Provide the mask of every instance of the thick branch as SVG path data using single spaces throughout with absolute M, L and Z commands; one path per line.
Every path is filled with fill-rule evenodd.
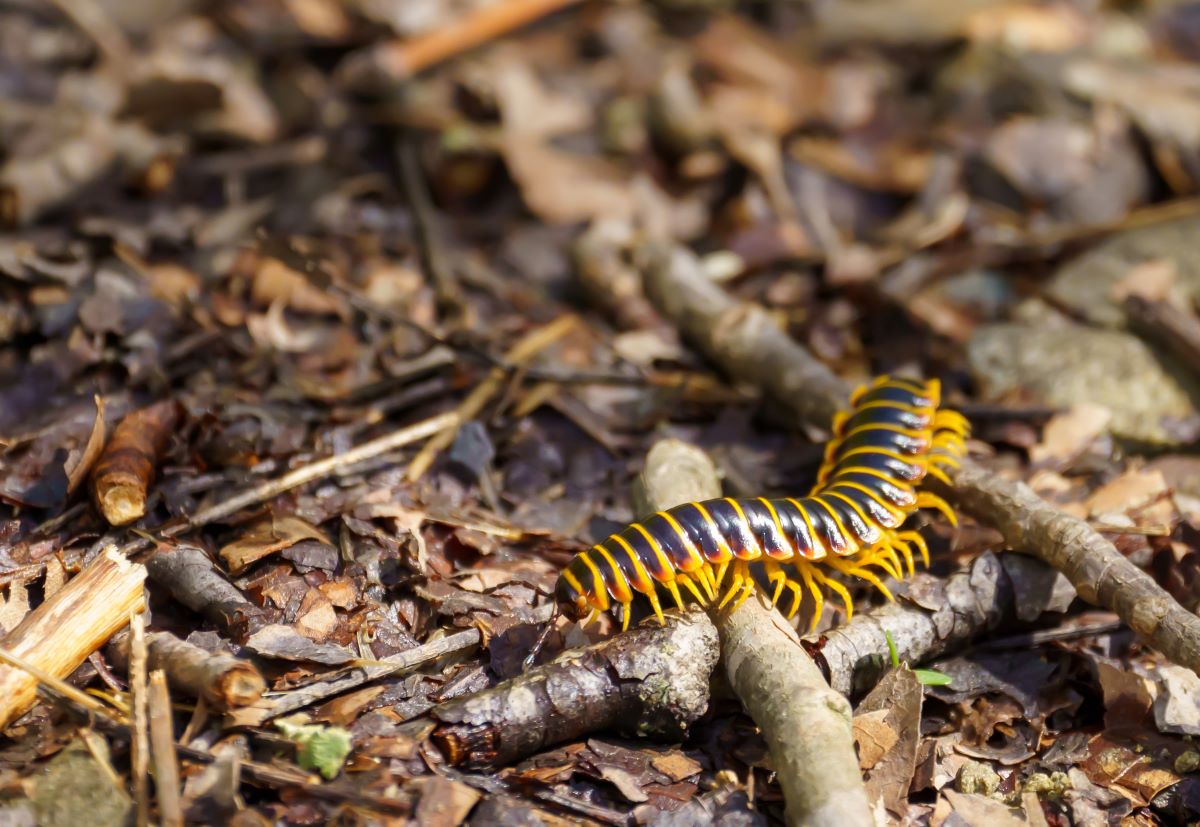
M 735 611 L 722 613 L 716 618 L 728 682 L 764 735 L 786 800 L 788 823 L 832 827 L 873 823 L 852 737 L 851 709 L 845 697 L 831 689 L 782 616 L 757 600 L 748 600 Z M 680 503 L 720 496 L 720 488 L 713 465 L 703 450 L 676 440 L 665 440 L 655 444 L 648 456 L 642 482 L 648 512 L 669 508 Z
M 993 628 L 1035 620 L 1044 613 L 1065 611 L 1075 593 L 1060 574 L 1035 558 L 1012 554 L 1001 555 L 985 552 L 944 580 L 919 572 L 899 600 L 856 615 L 849 621 L 830 631 L 806 636 L 804 641 L 836 690 L 856 696 L 870 689 L 890 666 L 887 638 L 890 634 L 902 662 L 920 663 L 955 650 Z M 1017 589 L 1017 582 L 1025 583 L 1025 589 Z M 1029 588 L 1035 582 L 1041 588 Z
M 955 486 L 943 493 L 970 514 L 1002 531 L 1009 546 L 1032 553 L 1064 573 L 1082 597 L 1114 612 L 1173 661 L 1200 673 L 1200 618 L 1189 613 L 1084 522 L 1064 514 L 1041 500 L 1026 485 L 1001 478 L 969 460 L 955 476 Z M 694 257 L 685 250 L 656 245 L 645 249 L 646 290 L 652 301 L 683 330 L 683 334 L 729 375 L 759 386 L 801 424 L 826 429 L 834 412 L 846 404 L 850 388 L 803 348 L 781 332 L 762 308 L 738 302 L 703 276 Z
M 652 621 L 593 646 L 564 652 L 550 663 L 535 668 L 490 690 L 440 704 L 430 712 L 439 725 L 431 737 L 452 765 L 478 768 L 501 766 L 553 744 L 600 730 L 615 729 L 627 735 L 679 738 L 707 709 L 709 677 L 717 661 L 718 641 L 715 629 L 703 613 L 673 614 L 664 628 Z

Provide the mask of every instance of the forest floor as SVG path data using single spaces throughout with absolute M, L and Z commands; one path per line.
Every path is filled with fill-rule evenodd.
M 8 0 L 0 12 L 0 660 L 0 824 L 737 824 L 813 823 L 825 754 L 773 728 L 812 699 L 830 697 L 835 741 L 858 767 L 845 782 L 883 825 L 1162 825 L 1200 822 L 1200 318 L 1200 2 L 865 0 L 800 3 L 705 0 L 170 0 Z M 645 512 L 718 489 L 733 497 L 800 496 L 814 484 L 833 411 L 850 389 L 886 372 L 940 379 L 944 403 L 971 420 L 970 462 L 946 493 L 960 521 L 924 520 L 932 565 L 892 587 L 897 603 L 855 579 L 853 621 L 835 598 L 798 616 L 813 688 L 796 698 L 749 674 L 766 610 L 742 629 L 695 611 L 623 632 L 607 613 L 588 626 L 556 616 L 533 668 L 523 664 L 552 615 L 554 584 L 569 559 Z

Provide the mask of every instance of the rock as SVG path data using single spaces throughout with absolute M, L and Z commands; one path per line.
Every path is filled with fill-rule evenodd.
M 1048 293 L 1060 303 L 1075 310 L 1091 322 L 1110 327 L 1124 327 L 1125 316 L 1119 304 L 1111 295 L 1114 284 L 1129 273 L 1132 268 L 1153 261 L 1166 261 L 1174 266 L 1176 273 L 1175 285 L 1182 298 L 1193 300 L 1200 298 L 1200 246 L 1195 242 L 1200 236 L 1200 216 L 1192 215 L 1183 218 L 1136 228 L 1115 235 L 1068 262 L 1058 270 L 1048 286 Z
M 133 804 L 126 792 L 113 784 L 108 774 L 80 740 L 76 740 L 49 762 L 37 779 L 32 800 L 38 823 L 44 827 L 68 827 L 85 824 L 97 827 L 124 827 L 131 819 Z
M 1066 408 L 1086 401 L 1107 407 L 1113 414 L 1108 426 L 1115 437 L 1168 446 L 1193 437 L 1194 427 L 1187 427 L 1198 420 L 1194 400 L 1200 399 L 1200 389 L 1190 375 L 1161 359 L 1142 340 L 1124 331 L 1095 329 L 1067 321 L 1018 322 L 989 325 L 978 328 L 967 348 L 968 364 L 984 398 L 996 400 L 1022 388 L 1049 406 Z

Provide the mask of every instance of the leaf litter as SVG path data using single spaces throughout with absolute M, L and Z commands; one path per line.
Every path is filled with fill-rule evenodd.
M 174 690 L 187 822 L 319 823 L 395 818 L 439 825 L 571 820 L 640 824 L 781 823 L 784 807 L 762 740 L 736 706 L 717 696 L 684 739 L 618 741 L 605 731 L 473 776 L 449 767 L 428 738 L 437 704 L 469 698 L 519 673 L 544 621 L 557 572 L 574 553 L 634 517 L 628 486 L 649 446 L 662 433 L 697 442 L 717 458 L 732 493 L 807 489 L 821 448 L 778 421 L 769 402 L 715 374 L 640 292 L 639 245 L 647 237 L 695 248 L 714 282 L 769 309 L 776 322 L 841 375 L 857 379 L 906 367 L 943 377 L 947 395 L 970 415 L 996 473 L 1025 479 L 1064 512 L 1084 517 L 1191 609 L 1200 605 L 1195 368 L 1164 353 L 1123 320 L 1128 295 L 1194 312 L 1200 156 L 1195 5 L 590 3 L 409 76 L 377 57 L 516 2 L 170 4 L 155 8 L 130 0 L 0 8 L 0 626 L 9 632 L 107 543 L 143 542 L 152 628 L 252 662 L 268 682 L 268 695 L 224 718 Z M 880 818 L 897 824 L 1188 824 L 1200 817 L 1200 683 L 1086 606 L 1063 579 L 1008 554 L 1002 568 L 1018 596 L 1012 624 L 924 666 L 949 677 L 932 686 L 902 665 L 854 701 L 859 760 Z M 0 811 L 15 822 L 118 824 L 136 807 L 129 736 L 89 722 L 68 704 L 41 697 L 0 743 Z M 467 420 L 297 486 L 271 483 L 380 435 L 455 408 Z M 941 604 L 954 563 L 1001 549 L 987 529 L 936 536 L 931 577 L 910 583 L 909 602 Z M 102 649 L 75 671 L 71 681 L 128 702 L 120 659 Z M 559 623 L 546 640 L 547 654 L 605 639 L 612 630 Z M 116 517 L 103 508 L 112 452 L 133 460 L 119 470 L 123 505 Z M 278 709 L 309 716 L 280 736 Z

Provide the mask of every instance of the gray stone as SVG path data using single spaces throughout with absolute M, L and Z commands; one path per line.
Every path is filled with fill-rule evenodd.
M 1102 405 L 1112 410 L 1111 432 L 1117 437 L 1166 446 L 1182 440 L 1198 415 L 1194 400 L 1200 399 L 1200 389 L 1191 377 L 1160 358 L 1141 340 L 1127 332 L 1092 328 L 1064 320 L 1044 320 L 987 325 L 977 329 L 967 349 L 969 367 L 985 398 L 994 400 L 1023 389 L 1048 406 L 1064 408 L 1086 402 Z
M 1111 297 L 1112 286 L 1137 266 L 1154 260 L 1165 260 L 1173 263 L 1177 272 L 1175 288 L 1183 298 L 1194 300 L 1200 297 L 1200 215 L 1193 215 L 1175 220 L 1153 224 L 1118 233 L 1062 266 L 1048 284 L 1048 292 L 1054 299 L 1078 312 L 1091 322 L 1111 327 L 1124 326 L 1124 314 L 1119 304 Z

